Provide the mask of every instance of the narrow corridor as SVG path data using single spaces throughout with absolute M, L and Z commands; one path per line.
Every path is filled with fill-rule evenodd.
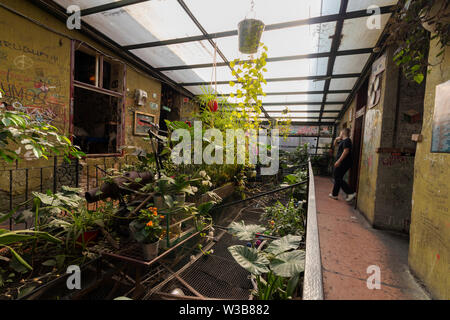
M 338 201 L 329 198 L 328 195 L 332 188 L 332 180 L 328 177 L 316 177 L 315 182 L 318 222 L 324 285 L 324 296 L 326 300 L 360 299 L 365 300 L 379 299 L 384 300 L 429 299 L 428 295 L 416 281 L 409 271 L 408 264 L 408 240 L 406 236 L 372 228 L 361 214 L 350 205 L 345 202 L 342 192 Z M 367 280 L 374 272 L 367 273 L 367 268 L 372 265 L 379 266 L 381 273 L 381 288 L 372 290 L 367 288 Z

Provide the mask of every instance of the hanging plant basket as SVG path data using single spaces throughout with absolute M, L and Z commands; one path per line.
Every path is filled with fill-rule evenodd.
M 265 26 L 263 22 L 259 20 L 255 19 L 245 19 L 238 24 L 239 44 L 239 52 L 246 54 L 253 54 L 257 52 L 262 34 Z

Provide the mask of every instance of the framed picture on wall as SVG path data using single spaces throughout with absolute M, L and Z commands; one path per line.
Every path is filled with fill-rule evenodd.
M 155 123 L 156 117 L 155 115 L 136 111 L 134 115 L 134 135 L 142 136 L 146 136 L 148 135 L 148 131 L 151 127 L 151 125 L 147 122 L 154 123 Z
M 450 80 L 437 86 L 436 85 L 435 105 L 432 126 L 432 136 L 431 153 L 450 153 Z

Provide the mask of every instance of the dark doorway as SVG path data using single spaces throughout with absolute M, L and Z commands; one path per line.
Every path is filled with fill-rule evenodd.
M 353 167 L 350 172 L 349 179 L 349 183 L 353 190 L 357 190 L 358 186 L 360 166 L 360 159 L 363 141 L 364 117 L 365 111 L 365 107 L 367 102 L 368 80 L 366 80 L 358 92 L 356 97 L 357 101 L 356 105 L 354 126 L 353 131 L 353 146 L 352 153 L 353 163 Z

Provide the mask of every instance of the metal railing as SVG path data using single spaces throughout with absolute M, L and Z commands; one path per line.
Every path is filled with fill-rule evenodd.
M 320 247 L 318 228 L 315 193 L 314 174 L 312 168 L 311 162 L 309 162 L 309 175 L 308 198 L 307 225 L 306 238 L 306 252 L 304 277 L 303 300 L 324 300 L 322 269 Z
M 115 169 L 121 171 L 125 164 L 130 164 L 130 159 L 127 156 L 119 158 L 108 158 L 108 161 L 104 160 L 102 164 L 96 163 L 91 164 L 89 160 L 85 161 L 81 161 L 77 159 L 73 160 L 69 163 L 63 161 L 57 157 L 49 160 L 49 164 L 45 166 L 19 168 L 16 162 L 16 168 L 0 169 L 0 213 L 7 213 L 19 207 L 21 210 L 30 209 L 32 205 L 33 192 L 45 193 L 48 189 L 53 193 L 61 191 L 62 186 L 66 186 L 80 188 L 84 191 L 97 187 L 102 184 L 102 178 L 106 175 L 105 171 L 109 169 Z M 13 219 L 11 219 L 6 224 L 0 225 L 0 228 L 6 228 L 13 229 Z

